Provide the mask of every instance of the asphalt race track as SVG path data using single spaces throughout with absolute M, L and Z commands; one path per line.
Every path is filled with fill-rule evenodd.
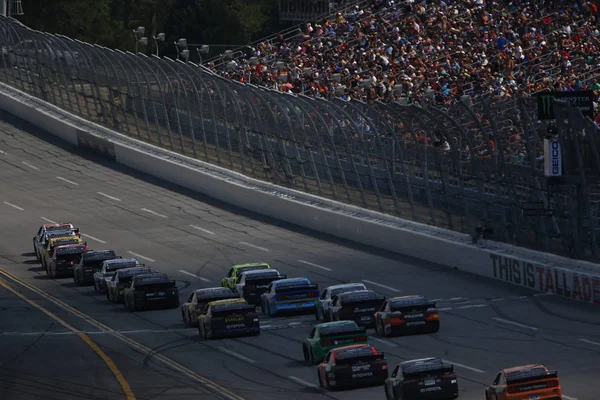
M 225 340 L 201 341 L 195 329 L 184 329 L 178 309 L 130 313 L 93 292 L 93 287 L 75 288 L 72 279 L 48 280 L 32 254 L 32 236 L 44 221 L 73 221 L 93 249 L 111 248 L 168 274 L 178 282 L 182 303 L 194 288 L 217 286 L 232 264 L 264 260 L 290 277 L 306 276 L 321 287 L 342 282 L 361 281 L 385 295 L 423 294 L 438 301 L 442 328 L 438 334 L 386 339 L 372 338 L 372 344 L 385 353 L 390 367 L 403 360 L 437 355 L 455 364 L 463 399 L 483 399 L 484 389 L 502 367 L 541 362 L 560 373 L 565 399 L 596 400 L 600 389 L 600 315 L 598 308 L 549 296 L 536 296 L 528 290 L 325 237 L 243 212 L 85 154 L 8 115 L 0 114 L 0 223 L 0 399 L 124 399 L 123 382 L 131 389 L 130 399 L 285 399 L 289 398 L 384 399 L 383 387 L 328 393 L 317 388 L 316 368 L 303 364 L 301 344 L 314 322 L 314 315 L 260 320 L 263 330 L 259 337 Z

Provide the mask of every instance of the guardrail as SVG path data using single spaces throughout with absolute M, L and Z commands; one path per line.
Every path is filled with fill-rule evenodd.
M 538 160 L 545 125 L 537 123 L 535 100 L 527 98 L 505 101 L 487 99 L 475 105 L 460 103 L 443 109 L 433 106 L 420 107 L 389 104 L 316 100 L 303 96 L 288 95 L 226 80 L 194 64 L 153 57 L 138 56 L 32 30 L 11 19 L 0 18 L 0 36 L 4 45 L 0 54 L 0 81 L 79 116 L 133 138 L 223 167 L 263 181 L 368 209 L 473 235 L 479 223 L 493 228 L 495 240 L 586 259 L 598 260 L 596 229 L 600 223 L 600 191 L 594 189 L 575 197 L 570 187 L 549 188 L 541 175 Z M 541 201 L 555 212 L 549 219 L 521 216 L 523 200 Z M 449 142 L 448 150 L 427 144 L 443 137 Z M 511 163 L 514 155 L 520 163 Z
M 484 245 L 472 244 L 470 236 L 410 221 L 330 200 L 256 180 L 235 172 L 163 149 L 128 137 L 83 119 L 8 86 L 0 83 L 0 108 L 72 144 L 95 152 L 126 166 L 248 210 L 340 238 L 409 256 L 538 291 L 593 304 L 600 305 L 600 266 L 589 262 L 572 260 L 496 242 L 490 242 Z

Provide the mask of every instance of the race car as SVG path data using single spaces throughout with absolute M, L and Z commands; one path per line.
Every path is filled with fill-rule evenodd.
M 78 263 L 73 268 L 73 274 L 74 284 L 78 286 L 86 286 L 93 285 L 94 281 L 93 274 L 100 270 L 103 261 L 121 258 L 115 254 L 115 250 L 88 250 L 87 252 L 83 253 Z
M 107 298 L 113 303 L 123 303 L 123 294 L 125 287 L 127 287 L 134 276 L 151 273 L 153 272 L 150 268 L 141 266 L 139 267 L 124 268 L 119 270 L 113 275 L 112 279 L 106 280 Z
M 381 307 L 380 311 L 375 314 L 375 321 L 377 334 L 381 336 L 391 336 L 424 333 L 434 333 L 438 331 L 440 327 L 439 314 L 435 302 L 430 302 L 422 296 L 411 295 L 407 296 L 391 298 L 385 301 Z
M 48 242 L 51 238 L 69 236 L 76 236 L 75 231 L 71 229 L 65 229 L 61 228 L 47 231 L 41 236 L 34 241 L 34 251 L 36 255 L 37 260 L 41 262 L 44 253 Z
M 168 274 L 155 272 L 154 273 L 137 275 L 133 277 L 128 286 L 124 289 L 123 296 L 123 303 L 125 308 L 131 311 L 135 311 L 143 309 L 151 309 L 160 307 L 175 308 L 179 308 L 179 293 L 175 281 L 169 279 Z
M 41 262 L 41 250 L 45 247 L 41 244 L 44 239 L 47 233 L 51 232 L 60 231 L 72 231 L 74 235 L 79 235 L 79 229 L 74 228 L 73 224 L 69 223 L 64 223 L 60 224 L 43 224 L 39 229 L 36 234 L 33 238 L 33 249 L 37 259 Z
M 361 283 L 349 283 L 347 284 L 342 284 L 330 286 L 325 289 L 322 293 L 319 299 L 316 303 L 316 318 L 318 321 L 323 320 L 328 321 L 329 314 L 328 309 L 330 305 L 332 300 L 337 294 L 345 292 L 350 292 L 360 290 L 365 290 L 367 289 L 365 285 Z
M 201 337 L 205 339 L 211 339 L 227 337 L 256 336 L 260 334 L 260 326 L 259 317 L 255 310 L 255 307 L 250 305 L 243 299 L 239 299 L 217 300 L 209 303 L 198 317 L 198 330 Z
M 334 322 L 322 323 L 315 326 L 303 343 L 303 351 L 304 359 L 310 364 L 316 364 L 320 363 L 331 349 L 346 346 L 353 344 L 369 344 L 368 336 L 364 327 L 359 327 L 354 321 L 338 321 Z
M 391 375 L 385 382 L 385 388 L 386 400 L 399 400 L 410 399 L 421 400 L 454 399 L 458 397 L 459 392 L 457 380 L 453 365 L 446 362 L 439 358 L 425 358 L 402 362 L 396 366 Z
M 277 280 L 286 279 L 287 275 L 282 275 L 277 269 L 264 269 L 262 270 L 255 270 L 245 271 L 240 274 L 236 284 L 233 287 L 233 292 L 239 295 L 240 298 L 244 298 L 248 303 L 258 306 L 261 302 L 261 295 L 265 293 L 270 283 Z
M 221 286 L 227 288 L 232 289 L 238 279 L 240 274 L 246 271 L 255 270 L 270 269 L 269 264 L 262 262 L 254 263 L 235 265 L 231 268 L 225 278 L 223 278 L 221 282 Z
M 83 244 L 70 244 L 64 245 L 57 246 L 52 249 L 47 261 L 48 266 L 47 271 L 48 276 L 52 279 L 67 277 L 71 276 L 73 273 L 73 267 L 80 259 L 83 253 L 87 251 L 87 245 Z
M 528 400 L 532 399 L 547 400 L 560 400 L 563 398 L 561 385 L 557 371 L 549 371 L 545 365 L 541 364 L 532 364 L 504 369 L 498 373 L 492 385 L 488 386 L 485 392 L 486 400 Z
M 68 236 L 59 236 L 50 238 L 47 242 L 41 257 L 41 264 L 48 274 L 48 260 L 53 251 L 55 247 L 64 245 L 75 244 L 83 244 L 87 245 L 87 243 L 82 243 L 80 237 L 75 235 Z
M 321 296 L 317 284 L 311 284 L 308 278 L 303 277 L 301 278 L 295 278 L 278 280 L 271 283 L 266 292 L 261 295 L 261 305 L 263 314 L 272 317 L 278 316 L 281 312 L 314 312 L 315 308 L 315 301 Z
M 362 290 L 358 291 L 340 293 L 335 296 L 328 310 L 329 314 L 328 319 L 332 321 L 349 320 L 355 321 L 359 325 L 370 328 L 375 326 L 375 314 L 380 308 L 385 300 L 385 296 L 379 294 L 372 290 Z
M 106 293 L 106 281 L 112 278 L 112 277 L 119 269 L 130 268 L 144 265 L 139 263 L 135 258 L 120 258 L 116 259 L 107 260 L 103 261 L 99 271 L 98 271 L 93 274 L 94 288 L 95 292 L 100 293 Z
M 388 372 L 387 363 L 383 353 L 378 352 L 374 347 L 368 344 L 358 344 L 337 348 L 329 351 L 325 357 L 324 361 L 317 366 L 319 384 L 322 388 L 335 389 L 342 389 L 368 386 L 383 385 L 388 377 Z
M 183 321 L 186 326 L 194 327 L 198 327 L 198 315 L 200 315 L 208 303 L 217 300 L 232 299 L 236 299 L 239 297 L 229 289 L 221 287 L 198 289 L 191 293 L 186 302 L 181 307 L 181 312 Z

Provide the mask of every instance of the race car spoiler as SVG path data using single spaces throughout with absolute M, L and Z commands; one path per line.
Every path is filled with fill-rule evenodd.
M 348 329 L 341 329 L 337 330 L 325 331 L 322 330 L 320 333 L 320 337 L 323 338 L 328 338 L 341 336 L 346 335 L 359 334 L 363 334 L 367 331 L 366 327 L 359 327 L 357 328 L 351 327 Z
M 318 290 L 318 284 L 297 284 L 299 285 L 294 285 L 277 287 L 275 288 L 277 294 L 287 294 L 294 293 L 311 291 Z
M 250 274 L 246 275 L 246 282 L 250 282 L 266 280 L 274 280 L 287 279 L 287 275 L 275 272 L 275 273 L 254 274 Z
M 403 369 L 403 376 L 407 377 L 419 375 L 426 373 L 449 374 L 454 373 L 454 366 L 451 364 L 447 364 L 440 360 L 434 360 L 434 361 L 426 363 L 411 366 L 407 368 L 405 366 Z
M 508 375 L 506 378 L 507 384 L 514 384 L 528 382 L 545 379 L 554 379 L 558 378 L 558 371 L 549 371 L 545 372 L 539 371 L 525 371 L 520 373 Z
M 234 303 L 236 304 L 231 304 L 219 306 L 214 307 L 212 311 L 212 318 L 225 318 L 229 316 L 234 314 L 246 312 L 248 313 L 255 314 L 255 307 L 253 306 L 241 303 Z
M 396 304 L 392 303 L 392 312 L 401 312 L 417 310 L 426 310 L 430 308 L 437 308 L 437 302 L 427 301 L 425 302 L 413 303 L 409 303 L 405 304 L 399 303 Z
M 353 352 L 343 352 L 339 354 L 336 358 L 336 364 L 345 364 L 352 363 L 358 361 L 368 361 L 381 360 L 385 358 L 384 352 L 373 352 L 369 350 L 369 353 L 363 353 L 361 352 L 357 354 Z

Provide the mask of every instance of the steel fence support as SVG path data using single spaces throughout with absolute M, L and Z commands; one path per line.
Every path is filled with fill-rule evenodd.
M 356 162 L 352 148 L 348 139 L 346 129 L 340 125 L 340 119 L 335 116 L 338 112 L 334 112 L 334 116 L 331 122 L 336 125 L 340 131 L 341 136 L 345 146 L 347 155 L 353 171 L 356 177 L 356 180 L 362 203 L 365 208 L 368 208 L 368 202 L 366 196 L 366 194 L 361 181 L 361 175 L 356 165 Z M 331 110 L 339 111 L 339 107 L 331 107 L 327 101 L 323 99 L 317 99 L 329 115 L 331 115 Z M 354 122 L 351 118 L 347 118 L 347 122 L 354 125 Z M 332 144 L 335 149 L 336 146 L 332 136 Z M 347 189 L 349 194 L 349 189 L 347 183 L 344 183 Z M 340 157 L 339 156 L 336 151 L 336 157 Z M 361 134 L 356 130 L 359 135 Z
M 169 139 L 169 148 L 171 151 L 175 151 L 173 138 L 171 133 L 168 109 L 162 85 L 157 71 L 152 68 L 154 64 L 150 62 L 149 58 L 142 53 L 138 53 L 140 54 L 132 55 L 133 58 L 138 60 L 146 65 L 148 69 L 153 75 L 156 81 L 159 90 L 159 94 L 165 118 L 165 125 Z M 156 107 L 156 102 L 152 97 L 151 101 L 154 106 L 154 110 L 157 121 L 157 138 L 159 143 L 162 148 L 163 146 L 162 135 L 160 127 L 160 123 Z M 150 90 L 149 93 L 153 93 Z
M 344 170 L 336 147 L 332 140 L 333 134 L 323 116 L 316 108 L 317 105 L 315 100 L 305 95 L 301 95 L 297 97 L 299 104 L 303 104 L 302 108 L 310 110 L 309 115 L 312 113 L 315 118 L 319 119 L 323 127 L 326 129 L 328 138 L 331 143 L 331 149 L 334 153 L 334 157 L 338 170 L 340 173 L 340 178 L 345 189 L 346 199 L 351 205 L 353 202 L 348 186 Z M 329 164 L 327 156 L 325 152 L 325 145 L 323 142 L 318 128 L 311 115 L 310 119 L 315 129 L 316 138 L 325 167 L 326 172 L 332 192 L 333 199 L 337 200 L 338 198 L 337 188 Z
M 152 144 L 151 129 L 148 117 L 148 109 L 143 94 L 144 92 L 151 96 L 152 90 L 152 84 L 144 70 L 144 64 L 140 63 L 133 53 L 129 52 L 125 52 L 122 56 L 125 62 L 131 67 L 134 72 L 138 86 L 138 91 L 134 101 L 134 107 L 133 111 L 135 118 L 139 120 L 138 114 L 142 113 L 146 134 L 146 139 Z M 155 103 L 150 99 L 154 116 L 155 125 L 157 130 L 159 129 L 158 115 L 157 116 Z M 140 75 L 146 84 L 146 88 L 144 91 L 143 88 L 142 81 L 139 79 Z M 140 107 L 140 111 L 139 112 L 136 106 L 136 99 Z M 140 132 L 139 137 L 142 138 L 141 130 L 141 126 L 139 126 Z M 160 137 L 160 130 L 158 134 Z
M 181 85 L 184 98 L 185 98 L 187 112 L 192 145 L 192 153 L 195 159 L 197 157 L 197 153 L 195 137 L 192 118 L 192 111 L 190 107 L 190 102 L 188 98 L 187 88 L 181 83 L 182 81 L 179 66 L 176 62 L 166 56 L 162 59 L 154 56 L 155 61 L 165 66 L 165 68 L 172 72 L 175 77 L 177 78 Z M 178 129 L 179 130 L 182 143 L 182 154 L 185 154 L 184 150 L 183 141 L 184 140 L 183 129 L 179 115 L 180 114 L 179 101 L 176 99 L 176 110 Z M 180 94 L 177 92 L 176 98 L 180 99 Z M 189 80 L 189 76 L 184 72 L 184 74 Z
M 123 104 L 125 111 L 126 124 L 128 125 L 127 120 L 127 116 L 133 114 L 138 139 L 142 139 L 142 131 L 137 111 L 135 111 L 136 101 L 138 99 L 141 88 L 140 82 L 137 73 L 132 69 L 125 52 L 119 50 L 115 50 L 115 59 L 124 73 L 127 81 L 127 93 L 125 99 L 127 104 Z M 130 102 L 131 100 L 133 113 L 127 111 Z M 133 83 L 137 84 L 137 90 L 133 90 Z M 133 72 L 133 77 L 130 77 L 130 73 L 127 72 Z

